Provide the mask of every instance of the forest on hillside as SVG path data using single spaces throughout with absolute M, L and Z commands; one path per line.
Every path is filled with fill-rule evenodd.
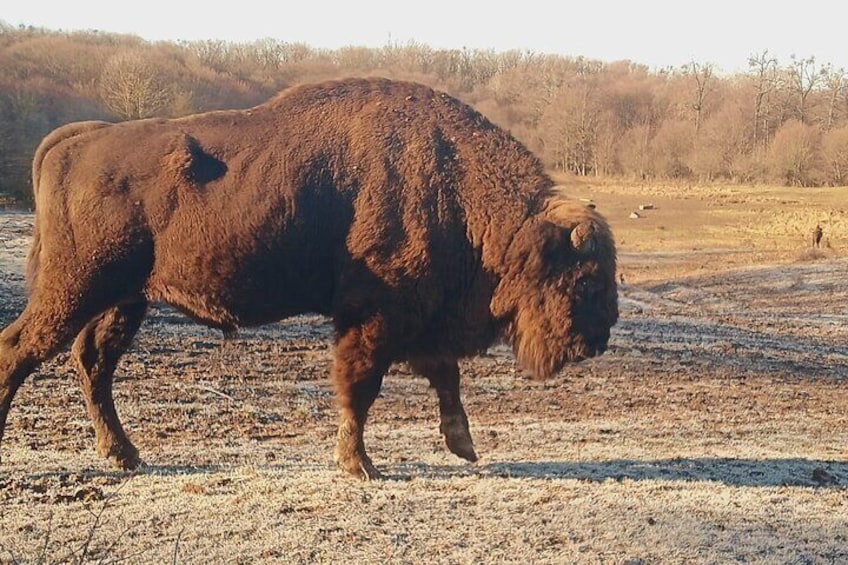
M 157 116 L 172 117 L 215 109 L 249 107 L 294 84 L 353 75 L 374 75 L 419 81 L 461 98 L 534 150 L 550 170 L 584 176 L 614 176 L 644 180 L 676 180 L 694 183 L 721 181 L 776 183 L 795 186 L 848 185 L 848 77 L 845 70 L 810 57 L 779 61 L 767 50 L 750 54 L 748 72 L 730 75 L 720 74 L 711 63 L 694 61 L 679 68 L 652 69 L 633 61 L 608 62 L 531 52 L 431 48 L 421 43 L 389 44 L 380 48 L 350 47 L 328 50 L 271 39 L 245 43 L 219 41 L 149 42 L 137 37 L 99 32 L 67 32 L 11 26 L 0 21 L 0 195 L 25 203 L 31 194 L 29 174 L 33 151 L 45 133 L 64 123 L 87 119 L 124 120 Z

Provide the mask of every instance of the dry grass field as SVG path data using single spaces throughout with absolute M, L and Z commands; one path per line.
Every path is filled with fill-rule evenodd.
M 574 366 L 544 383 L 527 379 L 502 345 L 464 364 L 463 394 L 481 461 L 468 465 L 445 450 L 439 437 L 436 395 L 402 365 L 394 367 L 374 408 L 366 437 L 371 455 L 388 479 L 365 484 L 342 476 L 331 464 L 336 418 L 327 375 L 331 354 L 329 325 L 320 317 L 304 317 L 244 332 L 231 342 L 164 307 L 154 309 L 119 368 L 116 390 L 118 409 L 147 466 L 131 474 L 112 471 L 93 451 L 93 436 L 69 360 L 64 354 L 32 376 L 21 390 L 11 412 L 0 465 L 0 563 L 729 563 L 848 563 L 848 190 L 728 186 L 696 187 L 562 181 L 565 193 L 594 201 L 611 222 L 619 244 L 621 317 L 606 355 Z M 23 305 L 22 260 L 31 227 L 29 214 L 0 214 L 0 322 L 6 325 Z M 823 225 L 825 246 L 816 253 L 807 248 L 815 223 Z

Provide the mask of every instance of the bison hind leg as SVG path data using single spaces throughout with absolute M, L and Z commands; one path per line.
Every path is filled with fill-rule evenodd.
M 112 386 L 114 373 L 120 356 L 127 350 L 139 328 L 147 310 L 147 303 L 142 297 L 133 301 L 120 304 L 107 310 L 90 321 L 77 336 L 72 348 L 72 355 L 77 367 L 86 408 L 94 428 L 98 453 L 109 460 L 112 465 L 123 470 L 136 469 L 141 463 L 137 449 L 128 438 L 123 428 L 114 405 Z
M 0 442 L 2 442 L 8 415 L 15 395 L 25 380 L 38 366 L 58 353 L 84 325 L 87 319 L 78 310 L 66 308 L 67 301 L 61 296 L 54 300 L 48 300 L 36 292 L 20 316 L 4 329 L 0 335 Z
M 460 396 L 460 379 L 458 363 L 454 360 L 415 359 L 409 363 L 412 370 L 428 379 L 432 387 L 436 390 L 439 401 L 440 423 L 440 431 L 444 437 L 446 445 L 452 453 L 470 462 L 476 462 L 478 457 L 475 451 L 469 428 L 469 423 Z

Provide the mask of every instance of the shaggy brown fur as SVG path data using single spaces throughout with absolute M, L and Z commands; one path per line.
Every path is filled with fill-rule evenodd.
M 511 136 L 456 99 L 417 84 L 375 79 L 355 79 L 291 88 L 265 104 L 247 110 L 211 112 L 172 120 L 151 119 L 110 125 L 98 121 L 66 126 L 50 134 L 36 152 L 33 175 L 37 216 L 33 246 L 29 257 L 30 299 L 22 315 L 0 334 L 0 438 L 15 391 L 32 370 L 76 338 L 72 349 L 97 435 L 98 451 L 125 469 L 139 464 L 137 451 L 124 433 L 112 401 L 112 375 L 119 356 L 129 346 L 151 300 L 172 304 L 197 320 L 228 332 L 310 311 L 332 316 L 337 334 L 332 375 L 341 417 L 335 459 L 345 471 L 366 478 L 378 476 L 361 440 L 367 413 L 392 362 L 406 361 L 438 391 L 442 428 L 449 450 L 469 460 L 476 459 L 459 393 L 458 359 L 480 353 L 501 336 L 511 343 L 520 362 L 542 378 L 556 372 L 566 363 L 603 353 L 617 315 L 614 244 L 607 223 L 593 210 L 554 196 L 539 161 Z

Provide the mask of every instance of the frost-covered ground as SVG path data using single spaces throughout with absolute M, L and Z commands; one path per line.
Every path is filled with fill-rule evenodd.
M 389 478 L 365 484 L 343 477 L 331 464 L 336 421 L 327 374 L 331 354 L 329 325 L 320 317 L 303 317 L 241 333 L 238 339 L 224 343 L 219 333 L 195 325 L 166 307 L 153 308 L 131 351 L 122 359 L 115 388 L 119 413 L 148 466 L 132 475 L 113 471 L 93 451 L 93 436 L 67 355 L 60 356 L 31 377 L 17 395 L 0 455 L 0 563 L 108 562 L 155 563 L 267 562 L 520 563 L 848 563 L 848 260 L 834 251 L 819 260 L 692 270 L 697 254 L 721 258 L 723 250 L 693 250 L 676 274 L 674 255 L 623 245 L 622 270 L 634 279 L 621 287 L 621 316 L 607 354 L 542 383 L 524 379 L 503 346 L 463 364 L 463 393 L 481 461 L 471 466 L 445 451 L 439 436 L 435 395 L 402 365 L 392 368 L 365 435 L 373 459 Z M 0 214 L 0 323 L 8 324 L 24 304 L 22 262 L 31 227 L 30 214 Z

